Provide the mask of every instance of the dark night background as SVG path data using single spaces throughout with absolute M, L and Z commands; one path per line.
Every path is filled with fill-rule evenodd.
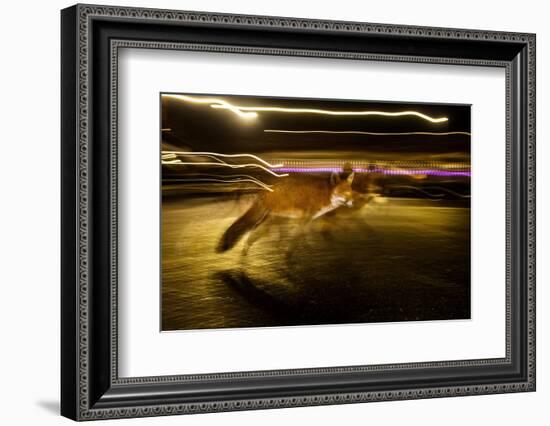
M 201 151 L 232 153 L 251 152 L 255 153 L 282 152 L 303 155 L 298 151 L 320 151 L 369 152 L 384 156 L 402 156 L 406 154 L 420 154 L 423 158 L 431 154 L 447 154 L 469 158 L 470 139 L 468 135 L 431 136 L 421 135 L 393 136 L 326 134 L 290 134 L 264 133 L 263 129 L 302 130 L 325 130 L 334 131 L 347 130 L 377 132 L 470 132 L 470 106 L 460 105 L 380 102 L 346 101 L 213 95 L 207 97 L 226 99 L 235 105 L 347 110 L 381 110 L 389 112 L 408 110 L 414 110 L 433 117 L 449 117 L 448 122 L 432 123 L 415 116 L 395 117 L 367 116 L 331 116 L 315 114 L 300 114 L 269 112 L 260 112 L 258 117 L 247 121 L 226 110 L 214 109 L 205 104 L 196 104 L 169 98 L 163 98 L 162 117 L 162 127 L 172 129 L 168 134 L 163 134 L 165 141 L 178 147 Z

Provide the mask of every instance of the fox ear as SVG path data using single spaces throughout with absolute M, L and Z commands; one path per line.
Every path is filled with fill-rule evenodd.
M 355 176 L 355 172 L 351 172 L 347 178 L 347 182 L 350 184 L 352 184 L 353 181 Z
M 340 174 L 338 173 L 339 172 L 333 171 L 330 176 L 330 184 L 333 186 L 337 185 L 340 181 Z

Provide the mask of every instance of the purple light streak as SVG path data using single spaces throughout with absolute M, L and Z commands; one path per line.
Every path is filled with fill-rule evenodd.
M 362 168 L 353 168 L 353 171 L 359 173 L 379 173 L 387 175 L 424 175 L 446 177 L 471 177 L 471 171 L 455 171 L 445 170 L 423 169 L 396 169 L 376 168 L 372 169 Z M 275 168 L 272 170 L 282 173 L 311 173 L 334 172 L 342 172 L 342 167 L 282 167 L 280 168 Z

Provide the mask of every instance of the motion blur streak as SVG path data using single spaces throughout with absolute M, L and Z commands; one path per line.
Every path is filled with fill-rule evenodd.
M 447 117 L 434 118 L 416 111 L 408 111 L 390 112 L 373 110 L 355 111 L 339 111 L 319 109 L 301 108 L 266 107 L 242 106 L 219 104 L 212 104 L 211 108 L 227 109 L 243 111 L 262 112 L 260 111 L 273 112 L 293 113 L 298 114 L 317 114 L 339 116 L 382 116 L 391 117 L 416 116 L 427 121 L 434 123 L 439 123 L 448 121 Z
M 168 98 L 180 100 L 188 102 L 204 104 L 210 104 L 210 106 L 218 105 L 219 106 L 229 110 L 234 113 L 238 116 L 245 119 L 254 118 L 258 115 L 254 112 L 244 112 L 234 106 L 228 102 L 224 100 L 216 98 L 198 98 L 185 95 L 180 95 L 164 94 L 161 96 Z
M 228 180 L 212 178 L 200 178 L 178 179 L 171 179 L 170 182 L 179 182 L 183 183 L 192 182 L 217 182 L 230 184 L 234 183 L 251 182 L 259 186 L 268 191 L 273 192 L 270 186 L 252 177 L 251 178 L 235 179 L 228 179 Z
M 458 135 L 470 135 L 470 132 L 455 131 L 453 132 L 420 132 L 422 131 L 414 132 L 377 132 L 355 131 L 340 131 L 318 130 L 287 130 L 265 129 L 264 132 L 269 133 L 299 134 L 341 134 L 362 135 L 385 136 L 396 136 L 419 135 L 439 136 Z
M 423 175 L 445 177 L 471 177 L 471 171 L 451 171 L 427 169 L 391 169 L 375 168 L 371 169 L 367 168 L 353 168 L 353 171 L 357 173 L 378 173 L 386 175 Z M 278 171 L 288 173 L 320 173 L 341 172 L 344 170 L 339 167 L 285 167 L 278 169 Z
M 273 168 L 282 167 L 282 164 L 271 164 L 268 162 L 255 155 L 246 153 L 240 154 L 225 154 L 210 152 L 199 152 L 193 151 L 189 152 L 185 151 L 163 151 L 163 156 L 171 154 L 175 156 L 178 155 L 184 155 L 188 156 L 192 155 L 207 156 L 214 158 L 220 157 L 229 158 L 236 158 L 245 157 L 252 158 L 263 164 L 268 167 Z
M 288 174 L 279 174 L 261 165 L 252 163 L 248 164 L 230 164 L 222 162 L 218 163 L 204 162 L 179 162 L 177 163 L 164 161 L 161 163 L 166 164 L 180 165 L 191 166 L 218 166 L 234 168 L 236 169 L 250 167 L 255 168 L 259 168 L 278 178 L 288 176 Z

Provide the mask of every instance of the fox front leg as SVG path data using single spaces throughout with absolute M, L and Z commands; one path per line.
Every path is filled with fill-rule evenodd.
M 324 240 L 328 242 L 335 240 L 334 235 L 332 229 L 333 225 L 332 221 L 327 220 L 323 220 L 320 225 L 320 234 Z
M 307 219 L 299 222 L 296 227 L 294 234 L 291 239 L 285 255 L 287 262 L 291 262 L 297 249 L 298 249 L 300 245 L 303 245 L 305 236 L 310 230 L 314 219 Z

